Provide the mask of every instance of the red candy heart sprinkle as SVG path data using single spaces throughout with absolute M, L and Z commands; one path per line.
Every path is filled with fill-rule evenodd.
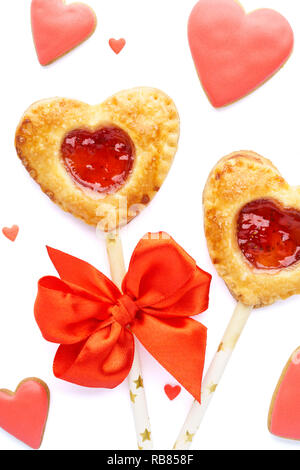
M 181 392 L 181 388 L 179 385 L 173 386 L 169 384 L 167 384 L 164 388 L 164 390 L 167 396 L 171 401 L 175 399 L 180 393 Z
M 63 161 L 67 170 L 75 182 L 84 187 L 99 193 L 114 193 L 124 184 L 131 173 L 134 161 L 135 153 L 134 145 L 127 133 L 117 127 L 111 126 L 109 127 L 104 127 L 94 132 L 83 129 L 79 129 L 71 131 L 65 137 L 61 149 Z
M 117 54 L 118 54 L 122 51 L 126 44 L 126 42 L 124 38 L 117 40 L 112 38 L 109 40 L 109 44 L 112 50 Z
M 17 237 L 19 232 L 19 228 L 17 225 L 13 225 L 11 228 L 5 227 L 2 230 L 3 235 L 11 241 L 13 242 L 15 241 Z

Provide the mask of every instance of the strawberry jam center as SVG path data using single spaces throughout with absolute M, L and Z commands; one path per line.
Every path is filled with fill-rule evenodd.
M 128 134 L 118 127 L 110 126 L 99 128 L 94 132 L 84 129 L 79 129 L 73 130 L 66 135 L 63 141 L 61 148 L 62 159 L 66 169 L 76 183 L 82 186 L 98 193 L 114 193 L 124 184 L 131 173 L 134 161 L 135 154 L 134 145 Z
M 279 205 L 270 200 L 265 200 L 261 199 L 252 202 L 246 205 L 241 211 L 238 218 L 237 227 L 238 244 L 244 255 L 250 263 L 259 269 L 275 269 L 286 268 L 294 264 L 300 260 L 300 212 L 293 209 L 284 209 Z

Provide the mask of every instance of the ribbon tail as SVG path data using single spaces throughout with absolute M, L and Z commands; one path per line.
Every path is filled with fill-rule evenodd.
M 141 314 L 134 322 L 132 326 L 132 331 L 143 345 L 158 362 L 199 402 L 201 401 L 201 386 L 204 366 L 207 335 L 207 328 L 198 322 L 189 318 L 179 318 L 163 319 L 144 314 Z

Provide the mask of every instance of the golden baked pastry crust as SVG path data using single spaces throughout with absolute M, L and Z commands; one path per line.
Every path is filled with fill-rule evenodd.
M 176 152 L 179 138 L 179 118 L 175 105 L 171 99 L 161 91 L 151 88 L 137 88 L 117 93 L 100 105 L 91 106 L 78 101 L 62 98 L 46 99 L 33 104 L 25 113 L 16 131 L 15 142 L 17 153 L 26 168 L 48 196 L 64 210 L 94 226 L 100 223 L 102 229 L 109 230 L 129 222 L 150 202 L 160 188 L 169 170 Z M 136 153 L 133 171 L 123 186 L 115 194 L 100 195 L 85 190 L 75 183 L 64 167 L 61 157 L 61 144 L 66 134 L 74 129 L 85 128 L 93 131 L 107 124 L 118 126 L 128 133 L 134 144 Z
M 278 202 L 283 208 L 292 208 L 300 210 L 300 187 L 290 187 L 270 161 L 253 152 L 247 151 L 241 151 L 222 158 L 210 173 L 203 195 L 205 231 L 210 256 L 219 274 L 224 280 L 233 296 L 244 304 L 259 307 L 271 304 L 278 300 L 287 298 L 295 294 L 300 294 L 300 263 L 284 269 L 273 271 L 259 270 L 249 263 L 238 246 L 237 235 L 237 218 L 242 208 L 251 201 L 262 199 L 271 199 Z

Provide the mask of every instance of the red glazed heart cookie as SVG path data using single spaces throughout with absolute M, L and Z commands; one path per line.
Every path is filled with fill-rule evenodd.
M 65 210 L 80 218 L 89 224 L 96 226 L 105 231 L 110 231 L 129 222 L 147 205 L 158 192 L 166 177 L 177 149 L 179 134 L 179 117 L 173 101 L 161 91 L 150 88 L 138 88 L 118 93 L 99 105 L 92 106 L 73 100 L 58 98 L 41 101 L 32 105 L 25 113 L 17 129 L 15 142 L 18 155 L 33 178 L 38 182 L 45 193 Z
M 90 7 L 81 3 L 77 3 L 66 5 L 64 0 L 32 0 L 31 9 L 31 18 L 33 37 L 39 61 L 41 65 L 47 65 L 77 46 L 89 37 L 95 30 L 97 21 L 94 13 Z
M 294 39 L 292 30 L 286 19 L 274 10 L 266 9 L 257 10 L 247 15 L 236 0 L 200 0 L 193 9 L 189 21 L 188 31 L 190 47 L 197 71 L 203 86 L 213 106 L 220 107 L 231 103 L 241 98 L 256 88 L 278 71 L 288 58 L 292 51 Z
M 272 399 L 269 414 L 268 423 L 269 431 L 275 435 L 287 439 L 300 440 L 300 347 L 293 354 L 289 360 L 280 378 Z
M 298 187 L 290 187 L 270 161 L 252 152 L 241 151 L 232 154 L 220 160 L 209 176 L 204 192 L 204 212 L 206 237 L 211 258 L 219 274 L 223 278 L 234 297 L 245 305 L 260 307 L 288 297 L 300 293 L 300 191 Z
M 48 415 L 50 393 L 46 384 L 40 380 L 35 378 L 23 380 L 19 385 L 15 393 L 7 390 L 0 390 L 0 427 L 18 439 L 34 449 L 38 449 L 41 444 Z

